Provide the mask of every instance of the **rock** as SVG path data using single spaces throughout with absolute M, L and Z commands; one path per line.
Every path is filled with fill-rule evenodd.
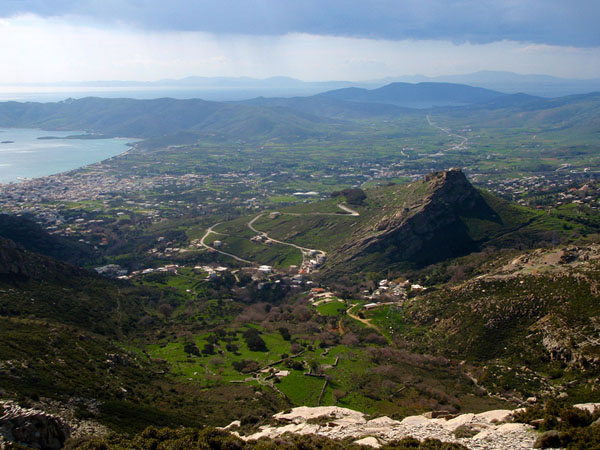
M 381 428 L 390 427 L 397 424 L 401 423 L 397 421 L 386 416 L 382 416 L 374 419 L 367 422 L 366 426 L 368 427 L 377 428 Z
M 229 430 L 232 428 L 237 428 L 241 427 L 241 421 L 239 420 L 235 420 L 228 425 L 223 428 L 225 430 Z
M 452 431 L 456 430 L 459 427 L 467 424 L 473 422 L 476 416 L 471 413 L 463 414 L 449 420 L 439 422 L 443 427 L 448 429 Z
M 376 447 L 384 443 L 411 437 L 420 440 L 432 438 L 447 442 L 457 442 L 472 450 L 490 450 L 523 449 L 532 448 L 536 435 L 531 426 L 519 423 L 499 423 L 512 421 L 513 410 L 498 410 L 475 414 L 463 414 L 449 420 L 441 418 L 428 418 L 423 415 L 407 417 L 401 421 L 394 420 L 388 417 L 381 417 L 367 421 L 364 414 L 349 409 L 334 407 L 299 407 L 287 412 L 274 415 L 280 425 L 264 425 L 258 433 L 240 437 L 245 440 L 255 440 L 263 437 L 278 438 L 286 433 L 307 434 L 315 434 L 334 439 L 351 439 L 355 442 Z
M 62 448 L 70 433 L 70 429 L 62 419 L 38 410 L 21 408 L 21 407 L 11 402 L 7 402 L 2 405 L 4 414 L 0 418 L 0 433 L 5 440 L 15 442 L 30 447 L 51 450 L 58 450 Z
M 425 424 L 429 423 L 430 420 L 424 416 L 420 415 L 422 416 L 409 416 L 403 419 L 401 422 L 402 425 L 407 425 L 416 426 Z
M 534 404 L 538 402 L 538 401 L 537 397 L 530 397 L 526 399 L 526 402 L 530 404 Z
M 538 429 L 544 422 L 544 419 L 534 419 L 536 420 L 532 420 L 529 422 L 534 428 Z
M 381 445 L 377 439 L 378 438 L 372 437 L 367 437 L 362 439 L 361 439 L 354 442 L 354 444 L 361 445 L 371 446 L 372 447 L 377 448 L 381 447 Z
M 600 403 L 583 403 L 581 404 L 577 404 L 573 405 L 573 407 L 579 409 L 587 411 L 591 414 L 593 414 L 597 411 L 600 410 Z

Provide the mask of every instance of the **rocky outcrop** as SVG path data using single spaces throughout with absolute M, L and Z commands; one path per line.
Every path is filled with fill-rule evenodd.
M 22 408 L 14 403 L 10 402 L 5 402 L 1 404 L 2 412 L 2 416 L 0 416 L 0 435 L 5 441 L 14 442 L 32 448 L 46 450 L 58 450 L 62 448 L 70 433 L 70 429 L 63 420 L 56 416 L 38 410 Z
M 424 415 L 407 417 L 401 421 L 394 420 L 388 417 L 380 417 L 370 420 L 360 412 L 344 408 L 331 406 L 329 407 L 299 407 L 284 413 L 279 413 L 273 416 L 279 424 L 275 426 L 262 426 L 259 432 L 241 438 L 248 440 L 258 439 L 262 437 L 276 438 L 286 433 L 307 434 L 315 434 L 336 439 L 354 438 L 356 442 L 376 448 L 387 442 L 408 437 L 420 439 L 432 438 L 447 442 L 457 442 L 471 449 L 486 450 L 531 449 L 536 439 L 536 435 L 531 426 L 519 423 L 512 423 L 512 410 L 498 410 L 477 414 L 464 414 L 449 418 L 429 418 Z
M 465 217 L 475 217 L 490 221 L 499 221 L 497 214 L 490 208 L 481 195 L 470 183 L 461 170 L 453 169 L 448 171 L 434 172 L 409 187 L 415 191 L 407 194 L 405 199 L 390 212 L 381 217 L 357 240 L 348 244 L 339 253 L 345 254 L 348 260 L 359 259 L 369 254 L 376 253 L 384 256 L 389 262 L 404 261 L 420 264 L 428 264 L 452 257 L 461 256 L 477 249 L 477 242 L 471 237 L 468 229 L 460 218 Z

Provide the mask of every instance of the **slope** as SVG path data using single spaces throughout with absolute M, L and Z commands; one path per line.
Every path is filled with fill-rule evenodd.
M 0 214 L 0 236 L 13 241 L 28 251 L 42 254 L 63 261 L 76 265 L 84 265 L 95 259 L 94 252 L 91 247 L 74 240 L 58 236 L 48 234 L 40 225 L 26 217 L 6 214 Z
M 390 317 L 391 326 L 397 331 L 396 339 L 414 350 L 465 359 L 477 365 L 488 365 L 477 377 L 490 390 L 498 394 L 511 389 L 519 391 L 525 396 L 538 395 L 556 396 L 560 392 L 567 392 L 571 401 L 598 401 L 600 397 L 594 386 L 600 373 L 600 342 L 598 338 L 600 306 L 598 287 L 600 280 L 599 246 L 595 244 L 535 250 L 487 262 L 481 269 L 484 274 L 468 281 L 418 296 L 405 302 L 402 309 L 394 311 Z
M 556 131 L 573 129 L 582 132 L 597 133 L 600 128 L 600 92 L 549 99 L 543 99 L 520 94 L 511 95 L 485 103 L 458 108 L 439 110 L 440 114 L 458 118 L 468 121 L 473 125 L 488 128 L 505 128 L 529 129 L 535 131 Z

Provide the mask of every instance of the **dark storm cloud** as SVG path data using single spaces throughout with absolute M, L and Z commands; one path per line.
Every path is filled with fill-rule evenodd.
M 0 5 L 0 16 L 4 17 L 24 13 L 31 13 L 42 16 L 78 15 L 102 22 L 123 22 L 145 29 L 162 30 L 199 31 L 256 35 L 279 35 L 296 32 L 324 35 L 361 37 L 396 40 L 409 39 L 439 39 L 460 42 L 486 43 L 503 40 L 507 40 L 581 47 L 600 46 L 600 38 L 597 23 L 600 18 L 600 0 L 371 0 L 367 1 L 343 0 L 81 0 L 1 0 Z

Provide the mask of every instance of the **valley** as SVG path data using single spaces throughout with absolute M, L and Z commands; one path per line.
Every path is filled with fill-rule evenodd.
M 81 448 L 115 448 L 135 436 L 161 434 L 167 440 L 187 431 L 156 431 L 155 427 L 222 427 L 239 420 L 231 430 L 248 437 L 276 425 L 272 415 L 296 407 L 339 407 L 398 424 L 407 417 L 428 412 L 449 418 L 501 409 L 528 408 L 527 424 L 545 414 L 555 417 L 567 413 L 543 410 L 553 400 L 570 413 L 573 404 L 600 402 L 599 293 L 600 188 L 596 114 L 600 104 L 597 94 L 550 99 L 436 85 L 438 103 L 418 110 L 399 103 L 400 95 L 412 102 L 431 101 L 422 85 L 411 98 L 402 84 L 380 91 L 339 91 L 311 97 L 222 103 L 191 100 L 80 99 L 51 104 L 0 104 L 0 125 L 87 129 L 105 136 L 128 135 L 138 139 L 127 153 L 66 173 L 0 186 L 0 398 L 67 418 Z M 438 438 L 471 446 L 442 427 Z M 588 429 L 563 426 L 574 438 Z M 537 437 L 528 424 L 527 446 Z M 214 428 L 220 439 L 238 439 Z M 98 436 L 84 436 L 91 426 Z

